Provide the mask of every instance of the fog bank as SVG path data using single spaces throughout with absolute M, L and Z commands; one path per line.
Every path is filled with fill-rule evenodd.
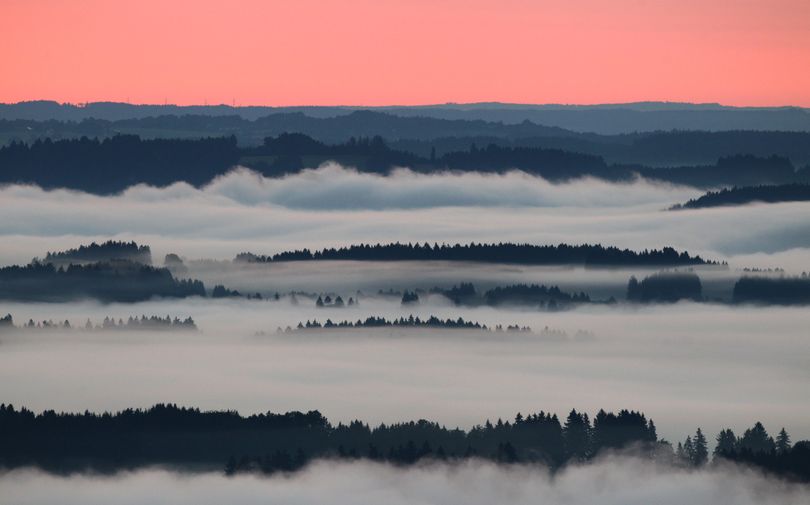
M 398 300 L 364 299 L 358 307 L 314 309 L 314 302 L 262 301 L 192 299 L 127 305 L 67 304 L 2 304 L 0 312 L 11 312 L 19 324 L 30 318 L 69 319 L 74 326 L 109 316 L 126 319 L 130 315 L 192 316 L 200 328 L 200 333 L 122 332 L 52 332 L 0 334 L 0 400 L 36 410 L 103 411 L 171 402 L 208 409 L 236 409 L 243 413 L 319 409 L 334 422 L 361 419 L 373 424 L 423 418 L 466 429 L 477 423 L 543 410 L 564 415 L 573 408 L 594 414 L 599 409 L 639 408 L 656 421 L 660 437 L 681 441 L 699 425 L 712 437 L 727 426 L 739 433 L 760 420 L 772 434 L 784 426 L 795 440 L 810 438 L 810 406 L 805 399 L 810 377 L 810 312 L 805 308 L 753 308 L 688 303 L 640 308 L 590 306 L 571 311 L 546 313 L 523 309 L 466 308 L 431 302 L 403 309 Z M 568 337 L 448 330 L 414 330 L 379 328 L 276 334 L 275 329 L 310 319 L 355 320 L 373 315 L 392 318 L 410 314 L 479 321 L 488 325 L 515 324 L 566 331 Z M 578 329 L 592 333 L 591 338 L 575 338 Z
M 621 184 L 585 179 L 554 185 L 540 178 L 518 173 L 502 175 L 462 174 L 421 175 L 403 171 L 387 178 L 330 166 L 281 179 L 268 179 L 243 171 L 229 174 L 200 189 L 179 183 L 162 189 L 138 185 L 119 195 L 105 197 L 64 190 L 47 191 L 33 186 L 10 185 L 0 188 L 0 214 L 15 217 L 0 222 L 0 237 L 6 245 L 0 252 L 0 263 L 23 263 L 50 250 L 72 247 L 94 240 L 133 239 L 153 246 L 156 259 L 171 251 L 192 258 L 232 258 L 240 251 L 271 253 L 302 247 L 319 248 L 362 242 L 462 242 L 601 243 L 634 249 L 657 248 L 668 245 L 721 259 L 740 254 L 771 254 L 794 249 L 803 253 L 784 258 L 796 268 L 810 259 L 809 203 L 790 203 L 668 212 L 661 210 L 696 195 L 693 189 L 655 184 L 642 180 Z
M 18 505 L 38 505 L 56 503 L 67 505 L 141 505 L 147 503 L 163 503 L 196 505 L 232 503 L 239 505 L 274 503 L 294 504 L 355 505 L 445 504 L 486 505 L 497 503 L 523 504 L 612 505 L 683 505 L 752 505 L 766 503 L 777 505 L 802 505 L 810 502 L 810 488 L 781 482 L 746 469 L 729 466 L 697 472 L 691 472 L 624 457 L 607 459 L 590 465 L 569 468 L 551 478 L 543 468 L 517 466 L 507 467 L 474 461 L 455 465 L 434 464 L 400 469 L 385 465 L 365 462 L 347 463 L 319 462 L 292 476 L 261 477 L 243 476 L 228 478 L 218 474 L 178 474 L 160 470 L 149 470 L 112 477 L 73 476 L 61 477 L 23 470 L 0 475 L 0 502 Z

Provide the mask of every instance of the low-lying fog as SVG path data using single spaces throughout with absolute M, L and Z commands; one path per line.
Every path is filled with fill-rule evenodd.
M 362 174 L 333 164 L 280 179 L 268 179 L 244 170 L 232 172 L 199 189 L 180 183 L 163 189 L 138 185 L 116 196 L 102 197 L 77 192 L 16 185 L 0 187 L 0 215 L 15 217 L 0 221 L 0 264 L 25 263 L 47 251 L 74 247 L 92 240 L 133 239 L 152 246 L 156 260 L 171 251 L 190 258 L 232 259 L 238 252 L 272 253 L 300 247 L 318 248 L 362 242 L 455 242 L 510 241 L 540 243 L 601 243 L 636 249 L 671 246 L 719 259 L 730 259 L 735 266 L 780 267 L 798 271 L 810 264 L 810 202 L 790 203 L 669 212 L 662 210 L 700 194 L 700 190 L 640 180 L 617 184 L 586 178 L 556 185 L 518 171 L 502 175 L 462 174 L 420 175 L 403 169 L 390 177 Z
M 810 502 L 810 488 L 769 479 L 744 468 L 725 466 L 697 472 L 656 465 L 649 462 L 624 457 L 607 459 L 587 466 L 569 468 L 552 477 L 540 467 L 507 467 L 474 461 L 456 465 L 425 465 L 404 469 L 364 462 L 347 463 L 319 462 L 292 476 L 260 477 L 247 475 L 228 478 L 218 474 L 179 474 L 161 470 L 148 470 L 111 477 L 77 475 L 66 478 L 27 470 L 16 471 L 0 476 L 0 502 L 18 505 L 34 505 L 57 503 L 65 505 L 86 505 L 166 503 L 195 505 L 232 503 L 238 505 L 273 503 L 295 504 L 354 505 L 456 504 L 487 505 L 498 503 L 522 504 L 615 505 L 682 505 L 752 505 L 766 503 L 776 505 L 803 505 Z
M 0 334 L 0 398 L 17 406 L 74 411 L 116 409 L 170 402 L 210 409 L 238 409 L 241 413 L 318 409 L 335 422 L 358 418 L 374 423 L 423 418 L 463 427 L 542 409 L 563 415 L 573 407 L 593 414 L 599 409 L 640 408 L 657 422 L 660 436 L 679 441 L 700 426 L 712 437 L 724 426 L 740 432 L 758 420 L 774 433 L 784 426 L 795 440 L 810 437 L 810 405 L 806 400 L 810 374 L 810 312 L 805 308 L 759 308 L 687 303 L 642 308 L 587 306 L 571 311 L 545 313 L 530 310 L 454 307 L 431 299 L 415 307 L 401 308 L 398 299 L 365 298 L 358 307 L 314 309 L 313 302 L 300 297 L 298 306 L 288 302 L 196 299 L 105 306 L 89 303 L 51 304 L 1 304 L 0 313 L 10 312 L 18 324 L 30 319 L 69 320 L 75 327 L 110 316 L 124 319 L 142 314 L 194 317 L 200 333 L 142 333 L 126 331 L 22 331 Z M 488 324 L 515 324 L 566 331 L 566 339 L 540 335 L 446 330 L 363 329 L 277 334 L 275 329 L 311 319 L 354 320 L 372 315 L 395 317 L 407 314 L 462 318 Z M 576 337 L 578 329 L 593 335 Z
M 371 296 L 379 291 L 430 290 L 436 287 L 447 289 L 462 283 L 472 283 L 480 295 L 491 288 L 523 283 L 556 286 L 570 294 L 585 292 L 595 301 L 603 301 L 613 297 L 620 301 L 626 297 L 627 285 L 631 276 L 636 276 L 639 280 L 661 270 L 660 268 L 601 268 L 534 266 L 464 262 L 428 261 L 375 262 L 369 261 L 316 261 L 284 262 L 267 264 L 224 261 L 189 261 L 185 264 L 188 270 L 180 276 L 202 280 L 210 290 L 217 283 L 245 294 L 257 292 L 263 296 L 303 291 L 309 293 L 335 293 L 346 299 L 359 291 Z M 693 271 L 700 276 L 704 298 L 730 300 L 734 284 L 743 273 L 739 269 L 708 266 L 680 267 L 678 271 Z M 438 298 L 433 303 L 442 303 Z

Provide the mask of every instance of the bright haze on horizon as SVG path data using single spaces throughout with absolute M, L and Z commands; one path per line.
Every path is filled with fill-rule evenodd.
M 0 5 L 0 46 L 13 49 L 4 53 L 0 103 L 47 98 L 65 102 L 117 101 L 139 103 L 278 105 L 406 105 L 453 102 L 578 103 L 615 103 L 657 100 L 761 106 L 789 105 L 810 107 L 810 38 L 807 26 L 810 4 L 803 0 L 706 2 L 697 0 L 619 1 L 441 1 L 306 0 L 295 2 L 244 0 L 222 4 L 214 0 L 192 1 L 12 1 Z

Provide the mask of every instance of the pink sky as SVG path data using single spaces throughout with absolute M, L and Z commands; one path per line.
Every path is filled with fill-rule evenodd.
M 279 105 L 306 104 L 411 104 L 488 101 L 536 103 L 595 103 L 652 100 L 715 102 L 734 105 L 810 105 L 810 0 L 534 0 L 352 0 L 334 1 L 182 0 L 1 0 L 0 5 L 0 102 L 44 99 L 73 102 L 112 100 L 140 103 L 223 103 Z

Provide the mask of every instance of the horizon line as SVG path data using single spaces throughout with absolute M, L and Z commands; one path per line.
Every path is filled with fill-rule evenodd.
M 82 108 L 92 105 L 109 104 L 139 107 L 223 107 L 235 109 L 248 108 L 366 108 L 374 109 L 395 108 L 422 108 L 455 106 L 459 107 L 470 106 L 497 105 L 511 107 L 549 107 L 572 108 L 636 106 L 643 105 L 656 105 L 702 107 L 710 106 L 728 109 L 795 109 L 807 111 L 810 107 L 786 104 L 778 105 L 730 105 L 719 102 L 699 102 L 656 100 L 644 100 L 624 102 L 564 103 L 552 102 L 510 102 L 506 101 L 442 102 L 433 102 L 414 104 L 406 104 L 394 103 L 382 105 L 358 104 L 290 104 L 286 105 L 217 103 L 191 103 L 185 104 L 177 103 L 133 102 L 129 101 L 103 100 L 80 102 L 62 101 L 46 98 L 9 102 L 0 102 L 0 106 L 11 106 L 35 103 L 52 103 L 62 106 L 70 106 Z

